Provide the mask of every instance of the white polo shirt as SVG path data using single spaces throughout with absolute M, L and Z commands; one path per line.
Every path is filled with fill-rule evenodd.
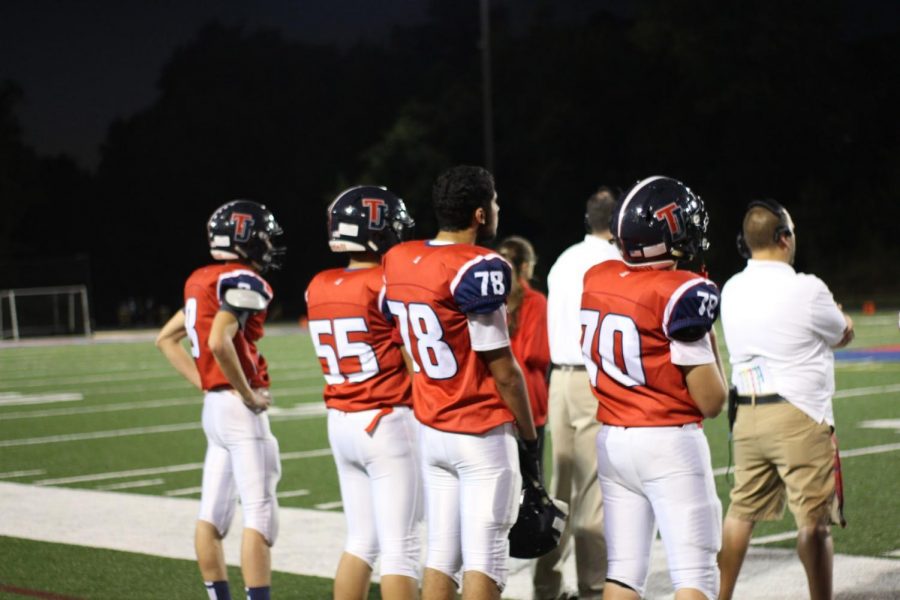
M 548 297 L 547 306 L 549 346 L 552 363 L 560 365 L 583 365 L 580 314 L 584 275 L 590 267 L 606 260 L 622 258 L 615 244 L 588 233 L 583 241 L 571 246 L 562 253 L 551 268 L 548 275 Z
M 846 325 L 845 319 L 824 282 L 815 276 L 796 272 L 785 262 L 749 259 L 745 269 L 731 278 L 722 288 L 720 309 L 724 334 L 732 368 L 732 382 L 742 396 L 779 394 L 820 424 L 823 420 L 833 426 L 834 358 L 831 348 L 841 341 Z

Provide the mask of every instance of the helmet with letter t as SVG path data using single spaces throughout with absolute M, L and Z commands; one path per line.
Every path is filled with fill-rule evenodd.
M 380 255 L 396 244 L 411 239 L 412 231 L 415 224 L 402 200 L 386 188 L 379 186 L 356 186 L 341 192 L 328 207 L 328 222 L 329 246 L 333 252 L 370 252 Z
M 272 213 L 263 205 L 253 201 L 240 199 L 228 202 L 216 209 L 208 221 L 207 228 L 211 256 L 217 260 L 244 260 L 250 263 L 261 272 L 280 268 L 286 248 L 275 244 L 276 239 L 284 233 Z
M 613 210 L 610 225 L 610 229 L 626 264 L 633 267 L 665 268 L 679 261 L 689 261 L 698 256 L 710 246 L 706 235 L 709 219 L 702 199 L 683 183 L 670 177 L 654 176 L 639 181 L 620 198 Z

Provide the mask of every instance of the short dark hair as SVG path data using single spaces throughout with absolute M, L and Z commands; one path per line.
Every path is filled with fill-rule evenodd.
M 609 231 L 610 221 L 617 194 L 613 189 L 607 186 L 601 186 L 595 193 L 590 196 L 586 202 L 585 215 L 585 223 L 592 233 L 600 233 Z
M 433 206 L 439 230 L 445 231 L 460 231 L 471 227 L 473 213 L 479 207 L 487 209 L 493 199 L 495 191 L 493 175 L 484 168 L 476 166 L 460 165 L 447 170 L 438 177 L 433 186 Z
M 781 218 L 766 207 L 760 206 L 752 206 L 745 215 L 743 222 L 743 238 L 751 251 L 758 251 L 777 246 L 775 235 L 776 230 L 782 223 Z

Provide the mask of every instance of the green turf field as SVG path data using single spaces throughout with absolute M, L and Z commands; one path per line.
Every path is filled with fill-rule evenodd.
M 206 443 L 200 426 L 201 396 L 175 374 L 150 341 L 58 344 L 9 348 L 0 343 L 0 481 L 199 499 L 200 467 Z M 836 370 L 838 394 L 834 402 L 843 459 L 849 528 L 834 531 L 835 547 L 841 553 L 881 556 L 900 550 L 900 517 L 896 512 L 900 462 L 900 362 L 839 362 Z M 300 332 L 290 335 L 270 335 L 261 345 L 270 362 L 276 408 L 271 414 L 272 429 L 279 440 L 284 462 L 278 500 L 282 506 L 340 511 L 340 497 L 333 463 L 327 448 L 324 413 L 320 408 L 321 374 L 308 337 Z M 84 598 L 179 597 L 176 591 L 198 583 L 192 562 L 0 537 L 0 586 L 18 586 Z M 867 317 L 855 315 L 858 335 L 853 348 L 900 343 L 894 313 Z M 281 589 L 310 590 L 309 595 L 287 595 L 299 598 L 328 598 L 329 581 L 279 573 L 274 584 Z M 727 466 L 729 460 L 725 415 L 706 424 L 715 469 Z M 105 591 L 126 581 L 153 581 L 157 592 L 146 596 Z M 780 522 L 759 526 L 756 536 L 770 536 L 794 530 L 790 516 Z M 728 506 L 726 477 L 716 477 L 724 508 Z M 775 540 L 771 546 L 793 547 L 793 539 Z M 231 581 L 240 582 L 237 571 Z

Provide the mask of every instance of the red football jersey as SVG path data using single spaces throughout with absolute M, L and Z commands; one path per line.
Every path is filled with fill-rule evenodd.
M 530 402 L 535 426 L 542 426 L 547 422 L 548 402 L 548 389 L 547 374 L 551 359 L 549 349 L 547 322 L 547 298 L 523 281 L 524 293 L 517 317 L 517 329 L 511 337 L 511 349 L 523 372 Z
M 430 241 L 414 241 L 397 245 L 385 255 L 383 261 L 386 286 L 386 303 L 414 363 L 416 373 L 413 379 L 414 412 L 420 422 L 440 430 L 465 433 L 481 433 L 515 419 L 499 395 L 487 364 L 472 348 L 466 313 L 488 314 L 504 306 L 510 285 L 511 267 L 501 256 L 489 250 L 469 244 L 441 244 Z
M 306 291 L 310 334 L 326 380 L 324 395 L 326 406 L 348 412 L 352 412 L 387 406 L 411 404 L 411 383 L 392 324 L 383 311 L 383 269 L 379 267 L 352 270 L 340 268 L 323 271 L 314 277 Z
M 629 269 L 622 261 L 609 260 L 592 267 L 585 275 L 581 314 L 583 351 L 586 365 L 599 404 L 597 419 L 604 423 L 621 426 L 670 426 L 702 421 L 702 414 L 689 394 L 681 368 L 671 362 L 670 341 L 677 339 L 698 339 L 711 329 L 716 318 L 719 295 L 714 283 L 691 272 L 677 270 L 665 271 Z
M 191 344 L 191 353 L 195 360 L 200 375 L 202 387 L 206 390 L 230 385 L 208 347 L 208 340 L 214 316 L 223 308 L 225 292 L 232 288 L 255 290 L 264 298 L 267 306 L 273 295 L 271 287 L 258 273 L 239 263 L 230 262 L 209 265 L 194 271 L 185 283 L 184 294 L 185 327 Z M 237 313 L 241 326 L 233 340 L 242 369 L 252 388 L 268 388 L 270 384 L 266 361 L 254 344 L 263 337 L 263 325 L 267 314 L 264 310 L 259 312 L 243 311 Z

